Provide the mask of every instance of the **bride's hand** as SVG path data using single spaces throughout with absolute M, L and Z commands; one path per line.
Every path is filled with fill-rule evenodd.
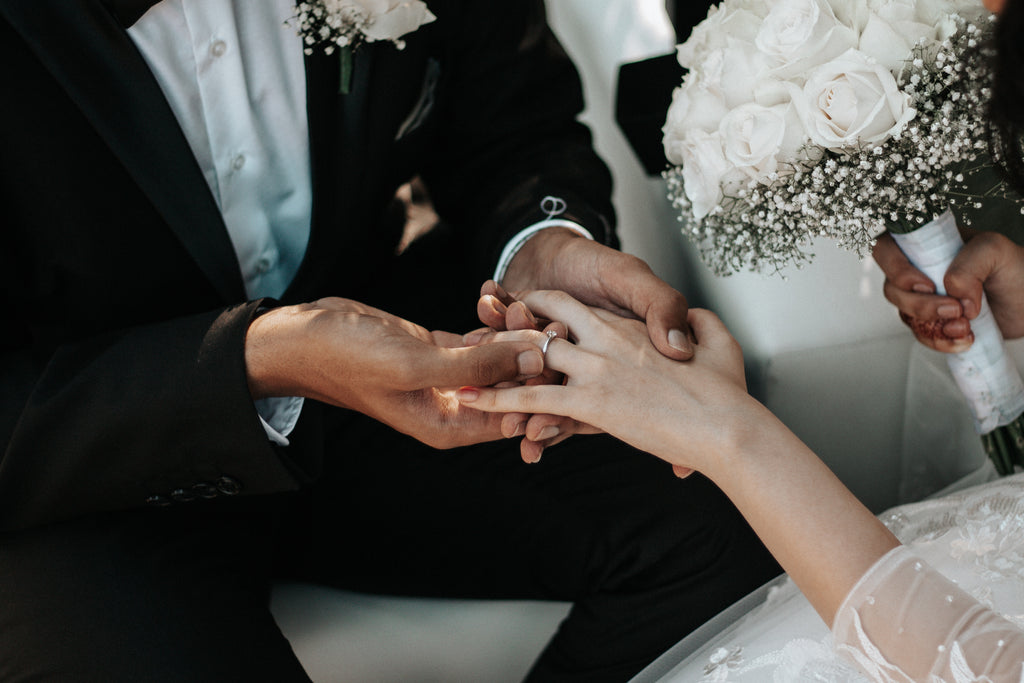
M 955 258 L 946 273 L 943 284 L 948 296 L 935 295 L 935 285 L 907 259 L 890 235 L 881 236 L 874 247 L 873 256 L 885 275 L 884 296 L 899 309 L 901 317 L 922 344 L 942 352 L 961 352 L 974 343 L 970 322 L 979 315 L 982 292 L 986 293 L 993 313 L 1005 338 L 1014 339 L 1024 336 L 1024 304 L 1020 295 L 1024 280 L 1024 248 L 996 232 L 979 232 L 970 237 Z
M 725 455 L 739 451 L 753 427 L 762 407 L 747 395 L 740 347 L 715 315 L 707 310 L 691 310 L 688 319 L 698 341 L 694 360 L 682 363 L 664 357 L 651 343 L 644 324 L 600 309 L 588 307 L 562 292 L 542 291 L 527 293 L 522 300 L 534 314 L 566 324 L 571 342 L 559 338 L 551 341 L 546 354 L 546 367 L 566 374 L 566 384 L 493 388 L 463 388 L 458 394 L 459 401 L 476 409 L 491 412 L 545 413 L 566 416 L 594 426 L 671 463 L 681 477 L 694 468 L 709 474 Z

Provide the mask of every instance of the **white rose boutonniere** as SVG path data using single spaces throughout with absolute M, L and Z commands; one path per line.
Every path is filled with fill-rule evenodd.
M 339 92 L 348 93 L 351 84 L 352 60 L 355 49 L 364 42 L 390 41 L 400 50 L 406 45 L 401 38 L 425 24 L 432 22 L 436 19 L 422 0 L 316 0 L 312 2 L 299 2 L 287 23 L 295 28 L 302 38 L 305 54 L 312 54 L 315 48 L 320 47 L 328 56 L 338 49 L 341 65 Z

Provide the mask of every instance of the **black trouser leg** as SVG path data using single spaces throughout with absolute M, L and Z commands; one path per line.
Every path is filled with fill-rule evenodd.
M 199 501 L 176 508 L 124 512 L 0 537 L 0 680 L 5 682 L 174 683 L 308 683 L 308 678 L 267 609 L 272 548 L 271 536 L 276 507 L 271 499 L 251 500 Z
M 510 441 L 440 452 L 366 421 L 356 420 L 329 451 L 327 475 L 312 497 L 306 536 L 292 537 L 287 556 L 296 559 L 292 570 L 301 578 L 377 592 L 468 597 L 570 600 L 577 604 L 535 667 L 531 680 L 623 681 L 713 615 L 778 573 L 778 567 L 724 495 L 702 476 L 677 480 L 668 465 L 608 437 L 575 437 L 547 451 L 539 465 L 526 465 L 519 459 L 517 442 Z

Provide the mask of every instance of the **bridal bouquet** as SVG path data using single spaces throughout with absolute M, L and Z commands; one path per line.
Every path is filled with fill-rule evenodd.
M 776 270 L 808 261 L 807 244 L 820 235 L 865 256 L 880 233 L 890 229 L 907 256 L 941 288 L 945 270 L 962 243 L 950 209 L 976 209 L 984 198 L 1006 194 L 999 182 L 979 193 L 976 180 L 989 165 L 983 115 L 989 91 L 987 39 L 992 19 L 975 0 L 723 0 L 678 48 L 678 60 L 688 72 L 674 94 L 664 129 L 664 147 L 672 167 L 665 172 L 671 200 L 687 233 L 710 268 L 721 275 L 745 269 Z M 1024 460 L 1024 382 L 1006 356 L 1002 336 L 987 309 L 972 325 L 976 340 L 971 349 L 950 359 L 953 374 L 971 406 L 978 430 L 999 472 L 1007 473 Z

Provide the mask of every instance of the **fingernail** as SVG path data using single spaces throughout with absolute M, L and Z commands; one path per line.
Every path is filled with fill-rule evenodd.
M 961 305 L 963 309 L 963 315 L 968 318 L 972 319 L 977 316 L 979 312 L 973 301 L 969 299 L 961 299 Z
M 470 403 L 476 401 L 479 397 L 480 394 L 478 388 L 466 386 L 460 388 L 456 393 L 456 399 L 462 403 Z
M 668 343 L 675 349 L 688 353 L 692 352 L 692 347 L 687 337 L 681 330 L 673 329 L 668 332 Z
M 520 302 L 515 302 L 521 309 L 524 313 L 527 321 L 533 329 L 538 329 L 538 322 L 536 316 L 526 306 Z
M 501 431 L 504 438 L 513 438 L 525 434 L 526 420 L 515 423 L 511 431 L 507 431 L 508 420 L 504 419 L 501 424 Z
M 934 287 L 932 286 L 921 283 L 917 283 L 912 286 L 912 291 L 919 293 L 928 293 L 926 294 L 934 293 Z
M 970 332 L 970 328 L 966 321 L 961 319 L 957 319 L 943 325 L 942 332 L 948 337 L 955 339 L 959 339 L 967 336 Z
M 535 441 L 545 441 L 560 435 L 560 429 L 554 425 L 548 425 L 539 432 Z
M 520 375 L 533 377 L 540 374 L 544 368 L 544 364 L 543 357 L 539 350 L 530 350 L 521 352 L 517 358 L 517 364 Z
M 536 454 L 534 459 L 533 459 L 531 464 L 535 464 L 540 462 L 543 454 L 543 448 L 541 448 Z
M 947 304 L 937 307 L 937 313 L 940 318 L 951 319 L 960 317 L 960 307 L 953 304 Z

